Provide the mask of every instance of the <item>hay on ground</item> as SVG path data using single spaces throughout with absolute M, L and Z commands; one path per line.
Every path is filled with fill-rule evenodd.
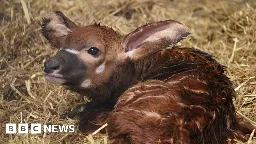
M 55 53 L 56 49 L 50 47 L 41 34 L 40 21 L 42 17 L 56 10 L 60 10 L 73 20 L 80 25 L 87 25 L 95 22 L 99 22 L 104 25 L 111 27 L 123 34 L 127 34 L 139 26 L 149 22 L 170 19 L 174 19 L 181 22 L 190 28 L 192 33 L 190 37 L 182 42 L 182 44 L 200 49 L 215 56 L 220 63 L 228 67 L 226 72 L 234 84 L 237 93 L 237 97 L 234 101 L 239 115 L 244 120 L 255 124 L 256 120 L 256 9 L 256 0 L 217 0 L 213 1 L 207 0 L 186 0 L 182 1 L 178 0 L 135 0 L 131 1 L 119 0 L 110 0 L 102 2 L 101 0 L 68 0 L 38 0 L 34 1 L 30 0 L 2 0 L 0 7 L 0 118 L 0 143 L 107 143 L 107 136 L 98 134 L 86 136 L 81 133 L 55 133 L 39 135 L 5 135 L 5 123 L 30 123 L 53 124 L 76 124 L 78 119 L 60 119 L 60 115 L 70 110 L 83 101 L 77 94 L 67 90 L 60 86 L 54 85 L 45 81 L 42 75 L 43 63 L 46 59 Z M 256 141 L 249 140 L 250 143 L 256 143 Z

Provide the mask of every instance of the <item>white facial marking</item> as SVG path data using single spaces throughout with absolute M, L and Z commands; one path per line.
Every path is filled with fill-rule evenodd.
M 97 73 L 102 73 L 104 71 L 105 67 L 105 62 L 103 62 L 100 66 L 96 68 L 96 73 L 99 74 Z
M 85 79 L 81 85 L 81 87 L 86 88 L 88 88 L 91 84 L 91 80 L 87 79 L 86 80 Z
M 63 49 L 66 51 L 73 54 L 79 54 L 80 52 L 76 50 L 72 49 Z

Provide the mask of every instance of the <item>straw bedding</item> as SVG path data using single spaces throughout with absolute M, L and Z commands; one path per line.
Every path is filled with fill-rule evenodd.
M 238 114 L 242 120 L 256 124 L 256 12 L 256 0 L 217 0 L 213 1 L 207 0 L 135 0 L 131 1 L 119 0 L 110 0 L 102 2 L 101 0 L 88 1 L 82 0 L 2 0 L 0 6 L 0 113 L 0 143 L 108 143 L 107 135 L 98 134 L 86 136 L 79 132 L 73 133 L 61 133 L 17 135 L 5 135 L 5 123 L 19 123 L 64 124 L 76 124 L 79 119 L 60 119 L 60 115 L 70 110 L 80 103 L 87 99 L 67 90 L 63 87 L 49 83 L 42 77 L 43 62 L 58 50 L 51 47 L 43 37 L 41 33 L 40 23 L 42 17 L 56 10 L 60 10 L 79 25 L 85 25 L 92 24 L 96 22 L 111 27 L 123 34 L 127 34 L 139 26 L 149 22 L 170 19 L 174 19 L 188 26 L 191 30 L 191 36 L 180 43 L 184 45 L 200 49 L 213 55 L 219 62 L 227 67 L 226 73 L 233 82 L 237 93 L 237 97 L 234 101 Z M 256 143 L 251 137 L 247 143 Z

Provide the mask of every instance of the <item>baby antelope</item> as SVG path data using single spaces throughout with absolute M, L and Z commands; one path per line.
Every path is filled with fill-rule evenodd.
M 124 36 L 110 28 L 96 24 L 82 27 L 78 26 L 60 12 L 58 11 L 51 15 L 43 18 L 42 29 L 43 34 L 52 46 L 59 49 L 55 56 L 48 59 L 44 64 L 45 77 L 48 81 L 64 85 L 68 88 L 92 99 L 92 101 L 85 104 L 82 108 L 80 124 L 81 130 L 88 133 L 93 131 L 104 123 L 108 122 L 107 132 L 112 142 L 120 144 L 128 143 L 141 144 L 145 143 L 150 144 L 158 143 L 183 144 L 220 144 L 227 143 L 227 138 L 246 141 L 255 126 L 238 122 L 232 100 L 236 95 L 231 82 L 228 77 L 224 74 L 225 68 L 215 60 L 208 54 L 193 48 L 188 48 L 175 45 L 180 41 L 189 35 L 189 28 L 178 22 L 173 20 L 169 20 L 150 23 L 140 27 L 129 34 Z

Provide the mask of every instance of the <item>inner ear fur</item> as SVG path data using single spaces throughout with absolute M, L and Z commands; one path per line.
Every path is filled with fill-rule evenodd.
M 124 49 L 127 56 L 133 59 L 138 59 L 140 58 L 161 50 L 166 47 L 170 48 L 174 46 L 177 43 L 189 35 L 189 28 L 188 28 L 184 25 L 176 21 L 172 20 L 168 20 L 166 21 L 162 21 L 151 23 L 145 25 L 140 27 L 126 36 L 124 39 L 123 44 Z
M 53 47 L 60 48 L 63 46 L 65 39 L 68 34 L 72 32 L 73 29 L 77 28 L 77 25 L 68 18 L 60 11 L 55 11 L 55 13 L 51 15 L 45 16 L 47 17 L 42 18 L 42 32 L 44 36 L 50 43 Z

